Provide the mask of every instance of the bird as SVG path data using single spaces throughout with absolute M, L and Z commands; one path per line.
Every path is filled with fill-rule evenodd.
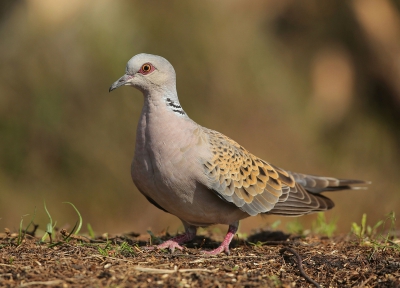
M 261 214 L 266 215 L 298 216 L 331 209 L 335 206 L 332 200 L 320 193 L 326 191 L 336 191 L 350 189 L 363 189 L 358 184 L 368 184 L 366 181 L 317 176 L 291 172 L 278 167 L 254 155 L 232 139 L 219 132 L 203 127 L 190 118 L 183 109 L 179 101 L 176 86 L 176 73 L 169 61 L 160 56 L 142 53 L 134 56 L 127 62 L 125 74 L 110 86 L 109 92 L 123 86 L 131 86 L 141 91 L 144 97 L 144 102 L 137 127 L 135 150 L 131 166 L 132 181 L 147 200 L 158 208 L 177 217 L 182 221 L 185 232 L 160 244 L 156 248 L 170 250 L 172 254 L 175 249 L 183 249 L 183 244 L 194 239 L 198 227 L 205 227 L 216 224 L 228 224 L 228 231 L 220 246 L 213 250 L 201 252 L 210 255 L 216 255 L 223 252 L 230 254 L 229 246 L 238 229 L 239 221 L 248 217 Z

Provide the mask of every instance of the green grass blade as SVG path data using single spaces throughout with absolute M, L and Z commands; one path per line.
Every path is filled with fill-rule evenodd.
M 361 225 L 360 237 L 363 238 L 364 238 L 366 227 L 367 216 L 365 212 L 362 216 Z
M 25 235 L 22 230 L 23 218 L 24 217 L 30 214 L 26 214 L 26 215 L 21 216 L 21 219 L 19 227 L 19 233 L 17 241 L 17 245 L 19 246 L 22 242 L 22 238 L 23 239 Z
M 66 241 L 67 242 L 72 234 L 73 234 L 78 224 L 78 221 L 77 221 L 70 233 L 66 236 L 64 237 L 64 241 Z
M 91 225 L 90 224 L 89 222 L 87 225 L 87 229 L 90 237 L 93 239 L 95 238 L 95 234 L 93 229 Z
M 43 236 L 41 240 L 41 242 L 44 242 L 46 240 L 47 236 L 49 236 L 51 237 L 53 230 L 53 221 L 51 216 L 47 208 L 45 201 L 44 202 L 44 208 L 49 218 L 50 223 L 47 224 L 47 227 L 46 232 Z
M 81 215 L 77 208 L 76 209 L 75 205 L 70 202 L 62 202 L 68 204 L 69 204 L 74 208 L 77 213 L 79 218 L 79 222 L 76 223 L 79 223 L 77 228 L 74 234 L 77 235 L 79 233 L 82 226 L 82 221 L 83 223 Z
M 48 228 L 46 232 L 50 234 L 52 234 L 53 224 L 52 218 L 47 208 L 45 201 L 44 202 L 44 207 L 47 214 L 49 218 L 50 223 L 49 224 L 48 226 L 47 224 L 47 228 Z
M 23 231 L 22 229 L 23 217 L 27 216 L 30 214 L 23 215 L 21 218 L 20 226 L 19 229 L 19 233 L 17 241 L 17 245 L 19 246 L 24 238 L 29 228 L 33 222 L 36 215 L 36 205 L 35 207 L 34 213 L 33 215 L 31 219 L 31 220 L 27 226 Z

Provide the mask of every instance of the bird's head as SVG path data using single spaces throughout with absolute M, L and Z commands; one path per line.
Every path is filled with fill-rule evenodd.
M 141 53 L 143 54 L 137 54 L 128 61 L 125 74 L 110 86 L 109 91 L 110 92 L 121 86 L 133 86 L 144 93 L 148 93 L 155 89 L 158 90 L 166 90 L 175 91 L 176 75 L 173 67 L 165 58 L 155 55 L 147 54 Z

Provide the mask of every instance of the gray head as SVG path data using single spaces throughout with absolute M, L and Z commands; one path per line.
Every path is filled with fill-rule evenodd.
M 136 55 L 129 60 L 126 67 L 126 73 L 110 86 L 109 92 L 123 85 L 132 86 L 138 89 L 144 93 L 148 93 L 154 90 L 166 90 L 173 93 L 176 91 L 176 75 L 173 66 L 164 58 L 160 56 L 142 53 Z

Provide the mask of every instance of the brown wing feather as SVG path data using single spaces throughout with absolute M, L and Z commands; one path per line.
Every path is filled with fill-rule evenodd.
M 302 185 L 296 183 L 295 187 L 291 188 L 284 200 L 280 200 L 268 214 L 274 214 L 290 216 L 298 216 L 315 212 L 328 210 L 334 207 L 334 204 L 332 200 L 322 195 L 309 193 Z
M 207 185 L 223 199 L 234 204 L 250 215 L 256 215 L 260 213 L 277 214 L 291 216 L 297 216 L 330 209 L 334 207 L 333 201 L 326 197 L 319 194 L 324 191 L 328 191 L 359 188 L 350 186 L 354 184 L 367 184 L 367 182 L 356 180 L 339 179 L 328 177 L 322 177 L 289 172 L 268 163 L 252 154 L 240 145 L 228 137 L 218 132 L 204 128 L 203 132 L 207 135 L 209 145 L 213 156 L 211 160 L 203 164 L 211 185 Z
M 212 130 L 204 129 L 208 136 L 209 141 L 213 156 L 211 160 L 204 163 L 205 171 L 211 181 L 211 188 L 226 200 L 233 203 L 251 215 L 256 215 L 260 213 L 265 213 L 272 210 L 284 192 L 288 192 L 291 188 L 295 187 L 295 181 L 289 173 L 279 168 L 273 166 L 261 159 L 253 155 L 237 143 L 224 135 Z

